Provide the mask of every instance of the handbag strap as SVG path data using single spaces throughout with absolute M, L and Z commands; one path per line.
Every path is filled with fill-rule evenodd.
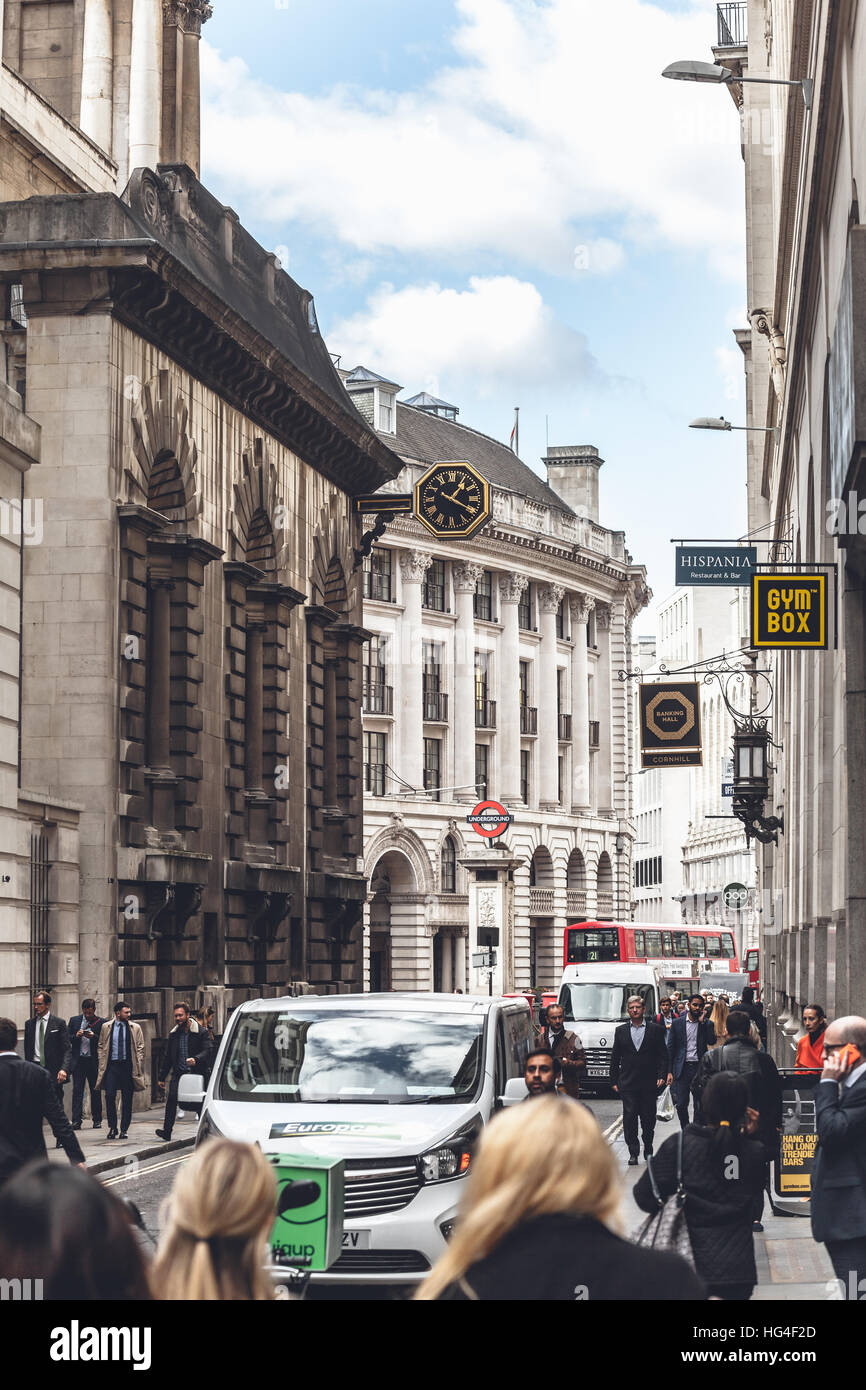
M 647 1173 L 649 1177 L 652 1191 L 659 1210 L 663 1208 L 665 1204 L 660 1192 L 653 1169 L 652 1157 L 647 1158 Z
M 683 1181 L 683 1161 L 684 1139 L 684 1132 L 681 1128 L 678 1138 L 677 1165 L 677 1184 L 676 1195 L 681 1198 L 684 1194 Z

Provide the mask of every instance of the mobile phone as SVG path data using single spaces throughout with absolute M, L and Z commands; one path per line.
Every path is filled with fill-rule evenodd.
M 861 1055 L 856 1045 L 849 1043 L 840 1048 L 835 1054 L 838 1062 L 844 1069 L 849 1070 L 858 1064 L 861 1059 Z

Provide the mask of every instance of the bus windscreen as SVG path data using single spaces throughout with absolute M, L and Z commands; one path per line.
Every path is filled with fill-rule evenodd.
M 609 928 L 588 930 L 578 929 L 569 929 L 567 936 L 567 964 L 617 961 L 621 959 L 618 928 Z

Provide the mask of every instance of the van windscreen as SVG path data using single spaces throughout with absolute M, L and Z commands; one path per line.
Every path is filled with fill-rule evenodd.
M 483 1076 L 482 1018 L 458 1014 L 355 1011 L 292 1012 L 288 1010 L 244 1013 L 232 1038 L 219 1083 L 220 1099 L 238 1101 L 386 1104 L 456 1103 L 473 1099 Z
M 627 1001 L 634 994 L 644 999 L 647 1019 L 654 1006 L 653 984 L 627 984 L 595 982 L 572 982 L 562 985 L 559 1002 L 563 1008 L 565 1022 L 623 1022 L 628 1020 Z

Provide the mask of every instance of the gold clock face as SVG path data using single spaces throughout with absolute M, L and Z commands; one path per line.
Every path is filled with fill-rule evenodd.
M 439 537 L 456 537 L 465 538 L 474 534 L 490 518 L 489 487 L 486 479 L 469 463 L 458 461 L 443 461 L 432 466 L 415 485 L 415 515 L 431 533 Z

